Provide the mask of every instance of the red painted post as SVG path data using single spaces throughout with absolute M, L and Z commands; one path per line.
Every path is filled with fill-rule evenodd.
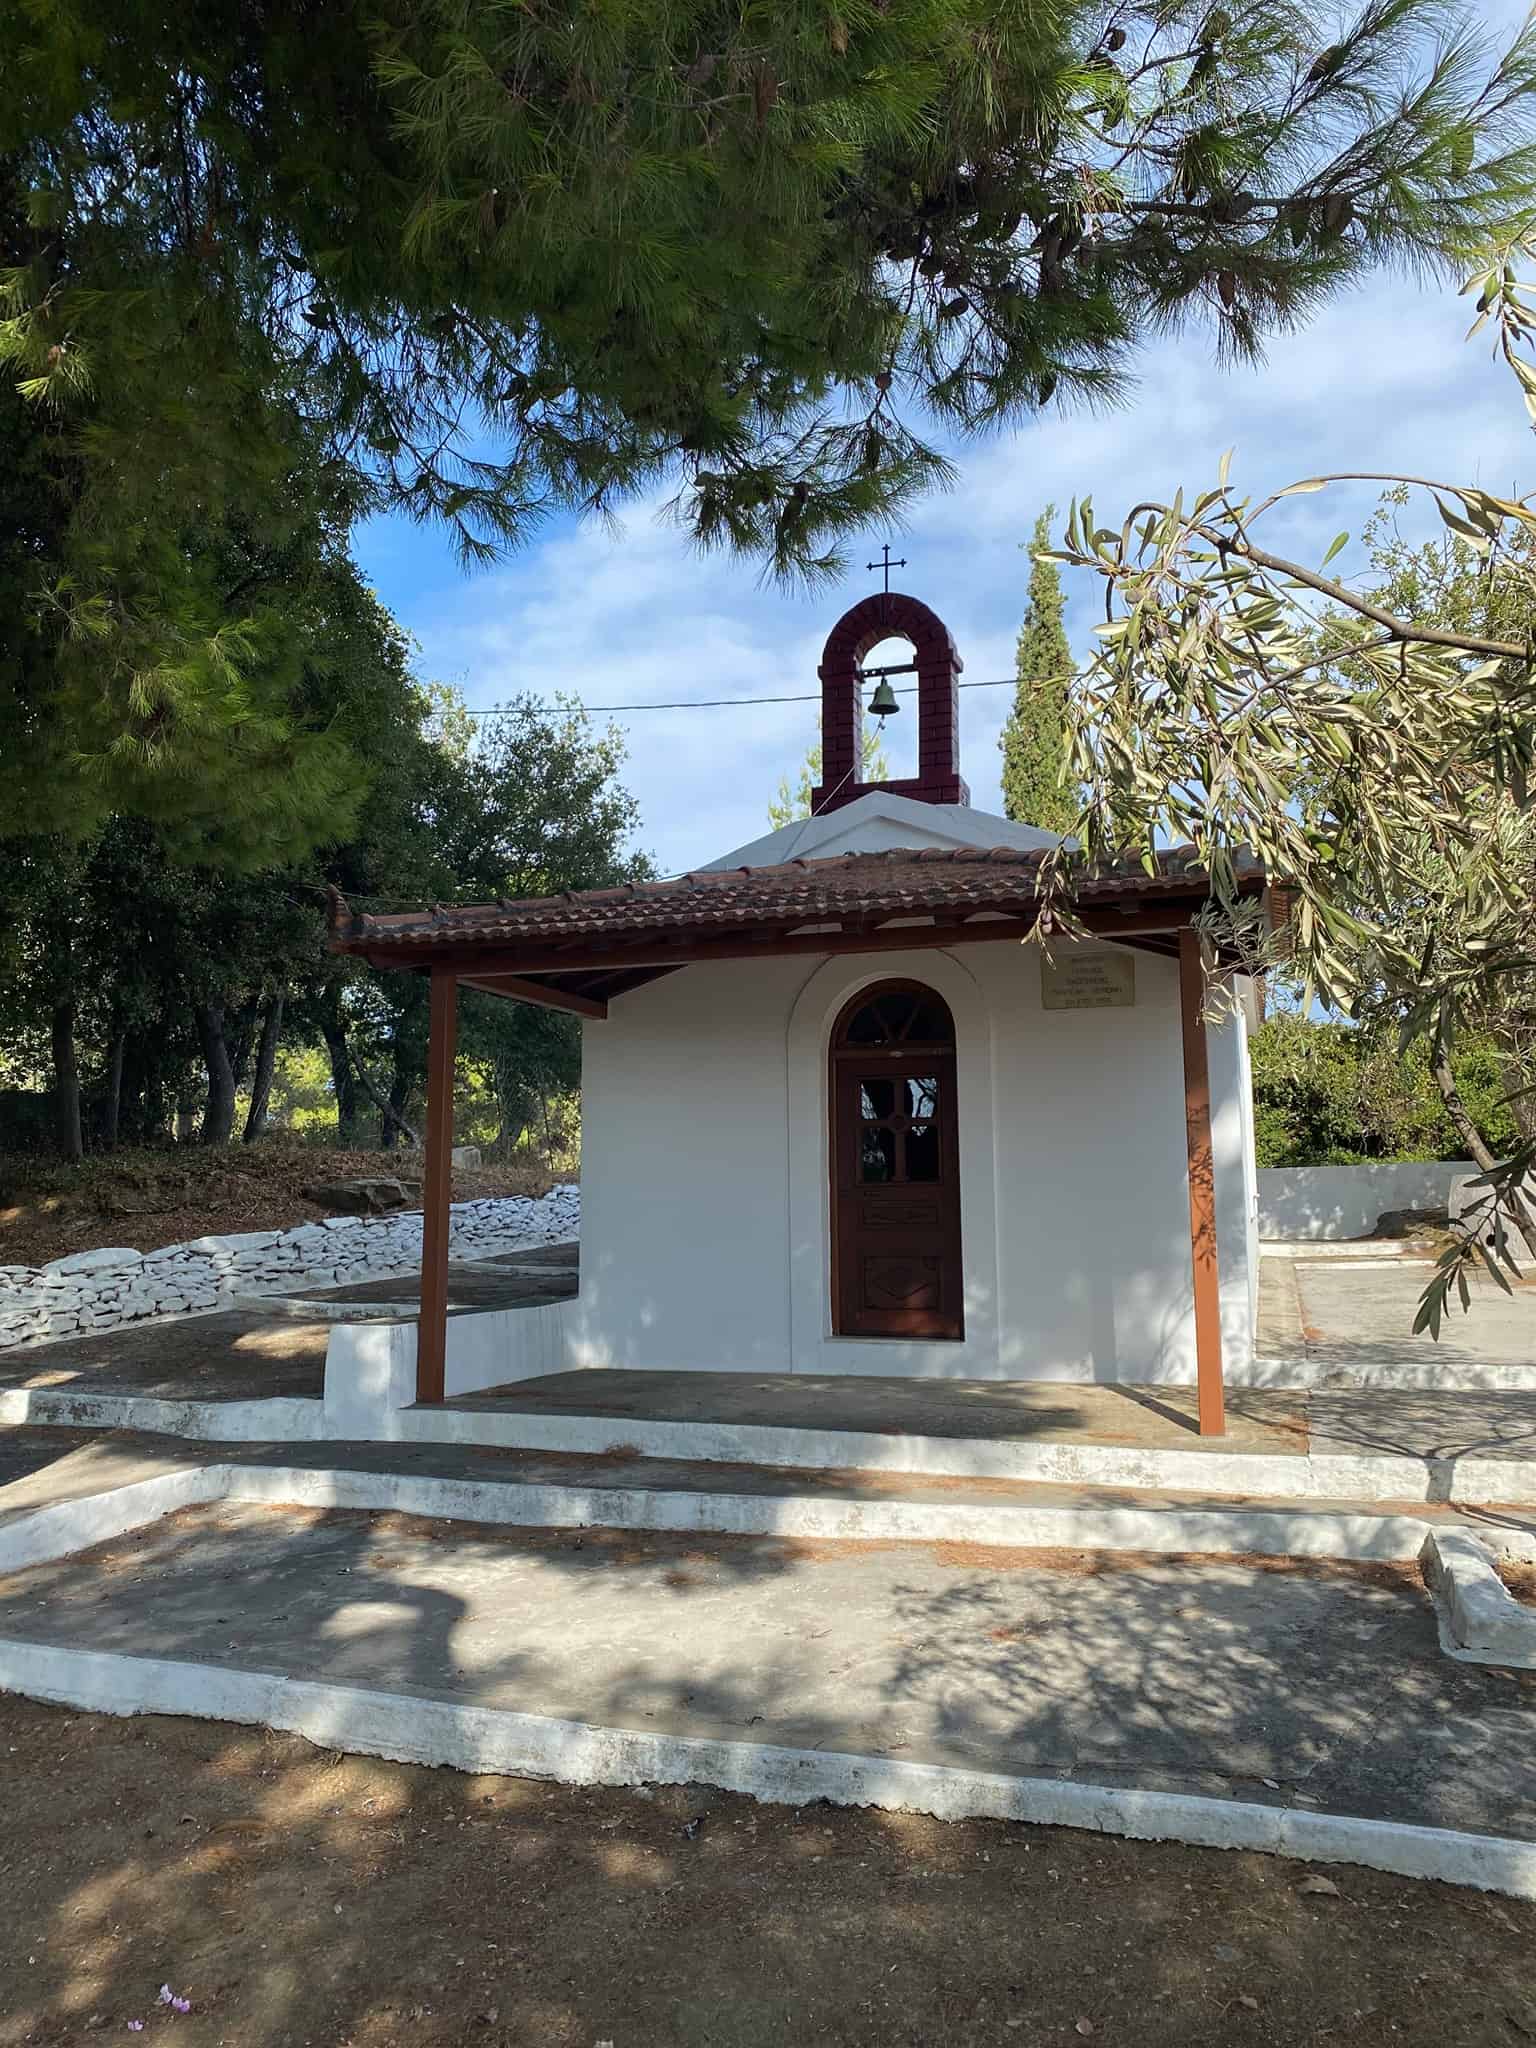
M 1182 1032 L 1197 1373 L 1198 1432 L 1203 1436 L 1225 1434 L 1224 1392 L 1208 1054 L 1204 1019 L 1205 981 L 1199 938 L 1192 926 L 1179 931 L 1179 980 Z
M 451 967 L 433 967 L 431 974 L 422 1254 L 418 1332 L 416 1399 L 425 1404 L 444 1400 L 453 1127 L 453 1099 L 457 1022 L 457 976 Z

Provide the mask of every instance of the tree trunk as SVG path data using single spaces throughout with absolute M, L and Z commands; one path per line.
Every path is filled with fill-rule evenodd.
M 1470 1157 L 1482 1171 L 1488 1172 L 1499 1164 L 1459 1095 L 1445 1046 L 1437 1041 L 1431 1049 L 1430 1068 L 1448 1115 Z M 1536 1258 L 1536 1224 L 1518 1189 L 1512 1186 L 1503 1195 L 1501 1206 L 1525 1241 L 1532 1255 Z
M 119 1139 L 123 1077 L 127 1032 L 120 1026 L 114 1032 L 110 1047 L 101 1118 L 101 1137 L 103 1149 L 115 1150 Z
M 198 1141 L 203 1146 L 227 1145 L 232 1132 L 236 1103 L 235 1083 L 224 1031 L 223 1005 L 216 1001 L 206 1000 L 193 1005 L 193 1019 L 207 1074 L 207 1096 Z
M 144 1079 L 141 1089 L 140 1124 L 141 1143 L 158 1144 L 168 1142 L 171 1136 L 171 1114 L 167 1107 L 166 1090 L 163 1081 L 158 1075 L 150 1074 Z
M 395 1107 L 391 1099 L 383 1095 L 360 1060 L 355 1060 L 353 1064 L 360 1085 L 381 1115 L 381 1135 L 386 1149 L 390 1149 L 393 1137 L 397 1131 L 413 1149 L 421 1149 L 422 1141 L 418 1133 L 405 1118 L 401 1109 Z
M 414 1134 L 405 1119 L 404 1114 L 409 1097 L 409 1082 L 397 1072 L 388 1094 L 388 1115 L 382 1133 L 385 1146 L 392 1150 L 397 1138 L 403 1138 L 407 1144 L 419 1146 L 421 1141 Z
M 147 1074 L 138 1034 L 131 1030 L 125 1032 L 125 1048 L 122 1077 L 118 1095 L 119 1129 L 120 1140 L 131 1143 L 145 1142 L 147 1138 L 147 1106 L 143 1100 L 146 1090 Z
M 386 1146 L 392 1146 L 397 1136 L 408 1145 L 420 1149 L 421 1141 L 406 1119 L 408 1104 L 425 1087 L 430 1039 L 430 1009 L 427 977 L 396 977 L 409 985 L 399 991 L 400 1001 L 390 1042 L 388 1115 L 381 1135 Z
M 1500 1071 L 1509 1101 L 1510 1111 L 1517 1128 L 1527 1142 L 1536 1142 L 1536 1092 L 1531 1092 L 1536 1073 L 1532 1069 L 1529 1047 L 1536 1042 L 1536 1030 L 1517 1026 L 1506 1030 L 1495 1029 L 1493 1034 L 1498 1053 Z
M 118 1105 L 120 1142 L 144 1145 L 162 1144 L 175 1136 L 172 1113 L 167 1109 L 165 1075 L 142 1028 L 132 1028 L 125 1032 L 125 1047 Z
M 83 1155 L 79 1080 L 74 1038 L 75 1006 L 72 999 L 54 1005 L 51 1022 L 52 1057 L 55 1076 L 57 1138 L 63 1157 L 77 1163 Z
M 337 1110 L 337 1145 L 343 1148 L 356 1147 L 358 1115 L 357 1089 L 340 1006 L 333 993 L 321 1013 L 321 1028 L 330 1063 Z
M 265 1132 L 276 1053 L 278 1049 L 285 997 L 280 989 L 269 1000 L 263 1020 L 253 1073 L 250 1105 L 243 1133 L 243 1143 L 250 1144 L 260 1138 Z
M 237 1014 L 235 1030 L 230 1041 L 230 1065 L 237 1092 L 244 1085 L 253 1045 L 256 1038 L 256 1022 L 260 1009 L 260 996 L 254 993 L 244 1003 Z

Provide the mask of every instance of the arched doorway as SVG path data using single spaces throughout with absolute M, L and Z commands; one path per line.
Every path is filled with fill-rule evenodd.
M 842 1010 L 831 1038 L 833 1329 L 838 1336 L 960 1339 L 964 1332 L 959 1168 L 955 1092 L 955 1034 L 950 1009 L 935 991 L 917 982 L 888 981 L 863 990 Z

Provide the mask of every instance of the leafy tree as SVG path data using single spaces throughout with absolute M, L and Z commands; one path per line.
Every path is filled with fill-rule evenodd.
M 1076 831 L 1089 861 L 1170 838 L 1192 842 L 1213 875 L 1213 924 L 1264 958 L 1234 890 L 1234 853 L 1254 847 L 1295 910 L 1284 924 L 1292 968 L 1305 992 L 1350 1015 L 1391 1015 L 1405 1044 L 1422 1044 L 1448 1116 L 1485 1175 L 1486 1198 L 1421 1303 L 1421 1324 L 1436 1331 L 1452 1286 L 1467 1303 L 1466 1267 L 1480 1257 L 1504 1281 L 1482 1240 L 1512 1224 L 1536 1253 L 1536 1225 L 1523 1193 L 1536 1158 L 1528 1136 L 1500 1161 L 1459 1090 L 1452 1053 L 1469 1031 L 1520 1022 L 1503 1043 L 1522 1091 L 1531 1087 L 1528 1029 L 1536 980 L 1536 669 L 1536 506 L 1463 485 L 1381 476 L 1395 492 L 1426 492 L 1479 566 L 1469 582 L 1456 556 L 1376 550 L 1381 587 L 1327 573 L 1349 538 L 1340 533 L 1317 568 L 1274 551 L 1264 523 L 1280 500 L 1343 480 L 1311 477 L 1256 502 L 1234 493 L 1225 461 L 1216 485 L 1189 499 L 1142 507 L 1123 528 L 1099 527 L 1090 504 L 1074 505 L 1059 559 L 1093 570 L 1107 582 L 1110 607 L 1094 661 L 1075 686 L 1070 707 L 1073 767 L 1086 792 Z M 1491 317 L 1536 420 L 1536 374 L 1524 354 L 1536 331 L 1514 263 L 1533 246 L 1518 236 L 1477 270 L 1478 326 Z M 1058 901 L 1073 860 L 1060 856 L 1048 887 Z
M 812 815 L 812 792 L 822 781 L 823 754 L 822 745 L 819 739 L 809 749 L 797 782 L 792 789 L 788 776 L 781 778 L 777 796 L 768 806 L 769 824 L 775 829 Z M 891 765 L 884 750 L 880 728 L 864 722 L 860 729 L 860 781 L 867 783 L 891 780 Z
M 0 947 L 0 1038 L 33 1047 L 37 1066 L 53 1065 L 58 1142 L 66 1157 L 78 1157 L 83 1144 L 162 1136 L 194 1070 L 204 1070 L 202 1131 L 208 1143 L 222 1143 L 231 1133 L 238 1089 L 251 1082 L 248 1135 L 260 1135 L 264 1098 L 289 992 L 325 973 L 321 878 L 302 862 L 302 837 L 280 862 L 252 868 L 246 847 L 211 823 L 199 837 L 210 858 L 194 860 L 186 814 L 161 822 L 119 811 L 90 834 L 13 836 L 0 869 L 8 944 Z M 398 790 L 390 778 L 421 771 L 437 754 L 418 737 L 428 703 L 411 675 L 407 643 L 341 551 L 327 544 L 318 554 L 299 551 L 274 589 L 294 628 L 294 698 L 316 722 L 352 731 L 351 756 L 359 777 Z M 339 804 L 330 829 L 344 833 L 352 806 Z M 383 808 L 372 811 L 368 828 L 379 832 Z
M 1433 267 L 1530 204 L 1530 39 L 1492 68 L 1445 0 L 1373 0 L 1329 43 L 1289 0 L 1018 7 L 991 0 L 794 1 L 745 11 L 710 0 L 657 0 L 582 12 L 461 0 L 35 0 L 9 20 L 0 106 L 0 353 L 15 388 L 0 414 L 1 467 L 21 500 L 0 575 L 5 617 L 26 623 L 0 675 L 14 799 L 28 825 L 119 810 L 198 819 L 254 861 L 341 815 L 359 786 L 346 735 L 293 704 L 291 623 L 258 570 L 298 533 L 385 502 L 449 524 L 467 558 L 494 555 L 559 508 L 599 511 L 669 478 L 681 522 L 703 544 L 757 552 L 779 573 L 830 574 L 843 535 L 896 512 L 946 472 L 923 419 L 968 432 L 1065 400 L 1113 397 L 1146 335 L 1203 319 L 1225 355 L 1243 357 L 1383 260 Z
M 118 392 L 103 369 L 90 399 L 40 396 L 10 375 L 0 387 L 0 595 L 10 625 L 0 649 L 0 837 L 66 828 L 85 838 L 115 813 L 131 812 L 163 827 L 170 851 L 198 861 L 250 866 L 305 847 L 345 823 L 365 785 L 366 730 L 316 707 L 316 672 L 328 659 L 322 625 L 335 584 L 349 575 L 344 533 L 351 506 L 342 477 L 271 389 L 242 397 L 217 359 L 201 365 L 207 384 L 196 393 L 160 383 L 159 341 L 177 361 L 170 339 L 155 331 L 143 339 L 148 358 Z M 233 449 L 222 462 L 210 447 L 217 425 Z M 0 245 L 8 240 L 0 175 Z M 0 362 L 13 325 L 0 319 Z M 292 438 L 275 442 L 272 412 Z
M 625 750 L 618 730 L 596 731 L 577 704 L 550 709 L 524 696 L 483 719 L 473 745 L 463 751 L 453 737 L 463 732 L 463 706 L 439 689 L 426 698 L 431 716 L 417 754 L 433 757 L 412 773 L 392 776 L 373 793 L 363 815 L 368 837 L 331 857 L 324 875 L 351 900 L 378 903 L 387 882 L 391 902 L 449 895 L 494 898 L 607 886 L 652 873 L 648 859 L 629 850 L 639 811 L 621 782 Z M 355 1081 L 383 1118 L 385 1142 L 416 1140 L 415 1114 L 427 1073 L 427 989 L 422 980 L 331 961 L 304 1011 L 322 1030 L 336 1076 L 338 1106 L 354 1126 L 358 1112 L 348 1084 Z M 500 1104 L 502 1131 L 510 1143 L 525 1126 L 536 1101 L 576 1087 L 581 1034 L 573 1019 L 466 991 L 462 999 L 461 1042 L 465 1058 L 487 1063 Z
M 1536 530 L 1514 521 L 1497 557 L 1472 545 L 1450 525 L 1438 538 L 1414 544 L 1399 531 L 1398 513 L 1410 500 L 1405 486 L 1389 490 L 1363 534 L 1377 603 L 1441 629 L 1504 637 L 1536 647 Z M 1464 1027 L 1486 1035 L 1487 1047 L 1502 1067 L 1507 1108 L 1500 1119 L 1528 1142 L 1536 1137 L 1536 973 L 1507 961 L 1503 973 L 1465 987 Z M 1480 886 L 1477 867 L 1439 849 L 1423 849 L 1417 863 L 1405 869 L 1396 912 L 1400 933 L 1420 956 L 1451 928 L 1462 946 L 1486 936 L 1467 892 Z M 1536 874 L 1536 818 L 1528 798 L 1529 770 L 1521 757 L 1532 741 L 1516 727 L 1506 738 L 1515 742 L 1511 789 L 1506 790 L 1471 762 L 1462 768 L 1470 802 L 1482 805 L 1485 846 L 1480 859 L 1507 873 Z M 1463 1083 L 1451 1085 L 1441 1071 L 1448 1112 L 1461 1131 L 1463 1148 L 1487 1166 L 1511 1141 L 1490 1136 Z M 1411 996 L 1399 978 L 1386 977 L 1362 997 L 1362 1015 L 1399 1025 L 1419 990 L 1416 981 Z M 1373 912 L 1369 893 L 1356 906 L 1366 918 Z M 1354 667 L 1346 658 L 1339 669 L 1352 677 Z
M 617 727 L 598 731 L 574 701 L 553 711 L 524 696 L 504 708 L 505 715 L 486 722 L 468 763 L 476 817 L 472 841 L 457 858 L 461 884 L 490 895 L 540 895 L 646 879 L 655 873 L 649 858 L 629 849 L 639 821 L 638 806 L 621 782 L 626 750 Z M 575 1090 L 580 1080 L 580 1029 L 568 1015 L 467 992 L 461 1035 L 467 1056 L 486 1061 L 500 1111 L 499 1142 L 514 1146 L 548 1098 Z
M 1017 642 L 1015 700 L 1000 737 L 1004 813 L 1009 819 L 1059 833 L 1068 831 L 1079 807 L 1064 782 L 1067 696 L 1074 663 L 1063 622 L 1065 602 L 1058 567 L 1048 552 L 1054 506 L 1046 506 L 1034 528 L 1027 612 Z
M 35 1072 L 54 1060 L 59 1144 L 69 1157 L 123 1135 L 151 1141 L 167 1136 L 178 1104 L 202 1097 L 197 1136 L 208 1145 L 228 1142 L 244 1092 L 246 1138 L 259 1137 L 280 1054 L 313 1044 L 326 1049 L 341 1143 L 357 1143 L 371 1103 L 386 1143 L 414 1142 L 428 1049 L 426 989 L 419 977 L 375 972 L 325 950 L 325 885 L 378 908 L 461 892 L 492 897 L 602 886 L 650 874 L 649 861 L 629 849 L 638 813 L 622 784 L 623 746 L 616 731 L 595 732 L 579 709 L 518 700 L 466 747 L 467 715 L 456 693 L 413 683 L 405 638 L 369 597 L 351 645 L 338 635 L 334 669 L 371 678 L 381 752 L 354 834 L 324 856 L 250 872 L 170 862 L 158 827 L 117 817 L 84 849 L 63 841 L 18 841 L 23 860 L 0 869 L 9 915 L 0 927 L 0 1044 Z M 549 1100 L 578 1086 L 580 1034 L 571 1018 L 469 993 L 464 997 L 463 1054 L 488 1069 L 508 1143 Z
M 1402 1051 L 1394 1029 L 1313 1020 L 1295 1012 L 1269 1017 L 1251 1043 L 1258 1164 L 1268 1167 L 1358 1163 L 1374 1160 L 1462 1159 L 1466 1156 L 1462 1137 L 1448 1116 L 1422 1043 Z M 1503 1149 L 1519 1142 L 1519 1132 L 1504 1096 L 1496 1049 L 1486 1037 L 1468 1034 L 1458 1045 L 1453 1060 L 1457 1085 L 1493 1144 Z

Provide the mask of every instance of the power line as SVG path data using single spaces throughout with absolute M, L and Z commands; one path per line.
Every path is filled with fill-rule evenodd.
M 599 705 L 581 704 L 576 707 L 593 716 L 652 711 L 672 711 L 682 709 L 734 708 L 747 706 L 821 702 L 822 692 L 709 700 L 687 700 Z M 960 681 L 957 686 L 961 690 L 997 687 L 1015 684 L 1019 678 L 1009 677 Z M 479 720 L 519 715 L 519 706 L 465 712 L 472 719 Z M 533 704 L 533 709 L 557 712 L 565 707 L 560 702 L 540 702 Z M 916 694 L 918 685 L 905 685 L 896 690 L 895 694 Z

